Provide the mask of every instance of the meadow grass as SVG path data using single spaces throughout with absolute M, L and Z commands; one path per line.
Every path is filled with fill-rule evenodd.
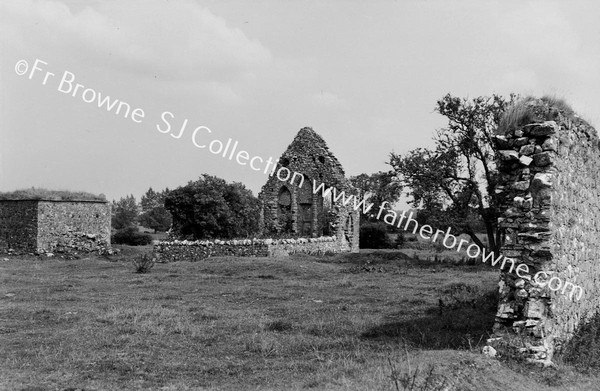
M 130 258 L 148 250 L 123 246 L 124 251 L 118 256 L 91 257 L 69 261 L 54 258 L 14 257 L 0 263 L 0 390 L 58 390 L 81 388 L 88 390 L 396 390 L 401 389 L 424 390 L 565 390 L 572 384 L 583 389 L 599 379 L 571 371 L 570 367 L 547 371 L 503 363 L 479 354 L 494 320 L 498 271 L 491 268 L 416 261 L 401 252 L 370 252 L 320 257 L 298 255 L 287 258 L 210 258 L 203 261 L 157 264 L 148 274 L 136 274 Z

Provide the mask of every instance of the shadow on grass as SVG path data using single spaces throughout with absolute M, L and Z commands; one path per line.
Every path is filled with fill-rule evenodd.
M 448 259 L 442 254 L 435 254 L 424 259 L 412 257 L 400 250 L 361 250 L 361 253 L 347 253 L 337 254 L 316 259 L 317 262 L 347 265 L 351 268 L 371 267 L 387 269 L 396 268 L 406 269 L 410 268 L 423 269 L 454 269 L 459 268 L 467 272 L 470 271 L 489 270 L 489 266 L 478 260 L 465 257 L 467 261 L 452 259 Z
M 426 316 L 418 318 L 405 320 L 400 318 L 406 318 L 406 314 L 400 313 L 388 317 L 390 321 L 372 328 L 362 333 L 361 337 L 365 339 L 384 340 L 396 340 L 401 341 L 411 347 L 423 349 L 471 349 L 483 346 L 491 333 L 497 308 L 498 298 L 495 288 L 483 293 L 477 286 L 459 283 L 450 285 L 439 293 L 438 307 L 432 307 L 425 311 Z
M 560 356 L 562 361 L 575 367 L 577 371 L 586 373 L 597 372 L 600 368 L 600 313 L 598 313 L 587 322 L 581 322 L 574 335 L 569 342 L 564 345 L 560 352 Z

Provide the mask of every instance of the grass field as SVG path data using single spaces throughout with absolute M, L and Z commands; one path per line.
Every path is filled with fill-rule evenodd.
M 0 258 L 0 390 L 8 390 L 246 390 L 540 390 L 600 390 L 600 378 L 576 373 L 567 366 L 546 370 L 491 359 L 479 353 L 492 326 L 496 303 L 497 270 L 485 265 L 470 266 L 416 261 L 397 251 L 375 251 L 326 257 L 294 256 L 287 258 L 214 258 L 195 263 L 183 262 L 156 265 L 149 274 L 135 274 L 131 261 L 133 255 L 148 248 L 135 249 L 125 246 L 121 255 L 65 260 L 54 258 L 20 257 Z

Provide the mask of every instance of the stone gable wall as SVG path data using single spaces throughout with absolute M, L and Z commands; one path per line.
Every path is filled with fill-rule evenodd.
M 285 232 L 287 219 L 291 220 L 291 233 L 301 236 L 308 236 L 317 237 L 324 234 L 325 216 L 324 200 L 321 193 L 313 194 L 313 179 L 318 187 L 322 183 L 329 187 L 334 187 L 340 191 L 350 192 L 351 185 L 344 172 L 343 168 L 335 156 L 330 151 L 324 140 L 310 128 L 302 128 L 292 142 L 278 160 L 274 173 L 267 181 L 259 194 L 261 206 L 260 224 L 262 233 L 266 235 Z M 331 212 L 335 214 L 334 221 L 334 232 L 328 232 L 336 235 L 341 243 L 345 240 L 349 241 L 353 252 L 358 252 L 359 214 L 350 208 L 345 208 L 339 205 L 332 205 Z M 280 194 L 289 191 L 289 216 L 280 212 Z M 287 181 L 277 177 L 277 172 L 283 166 L 292 174 Z M 303 227 L 303 221 L 310 221 L 313 229 L 307 233 Z M 307 208 L 307 204 L 312 205 L 309 216 L 303 216 L 303 208 Z M 304 175 L 304 180 L 300 188 L 300 174 Z M 283 169 L 282 174 L 284 178 L 287 171 Z
M 548 364 L 569 340 L 577 329 L 600 310 L 600 153 L 597 132 L 577 115 L 542 106 L 538 110 L 553 110 L 555 120 L 527 124 L 496 138 L 499 154 L 498 168 L 500 173 L 499 191 L 503 200 L 501 207 L 503 216 L 500 225 L 505 235 L 501 253 L 529 266 L 531 276 L 540 271 L 548 274 L 540 274 L 536 281 L 523 279 L 514 274 L 502 273 L 500 284 L 500 299 L 495 328 L 496 337 L 487 342 L 513 346 L 530 361 Z M 561 279 L 562 285 L 555 278 L 551 289 L 547 282 L 555 276 Z M 568 284 L 580 285 L 584 291 L 579 290 Z

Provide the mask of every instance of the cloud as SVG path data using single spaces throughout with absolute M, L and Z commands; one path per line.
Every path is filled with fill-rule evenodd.
M 591 91 L 596 91 L 600 80 L 597 70 L 600 66 L 600 45 L 590 37 L 598 32 L 597 27 L 583 23 L 581 10 L 571 10 L 569 5 L 561 2 L 532 0 L 517 4 L 501 2 L 495 3 L 495 25 L 489 27 L 497 33 L 489 43 L 490 49 L 498 59 L 498 72 L 486 83 L 496 92 L 504 93 L 513 92 L 536 95 L 555 94 L 568 98 L 589 95 Z
M 89 65 L 108 66 L 119 71 L 128 71 L 139 76 L 153 77 L 158 76 L 163 80 L 177 80 L 223 82 L 251 80 L 254 72 L 268 66 L 272 60 L 271 52 L 259 42 L 248 38 L 241 30 L 228 26 L 224 19 L 215 15 L 208 9 L 187 0 L 167 3 L 157 0 L 95 3 L 77 11 L 58 1 L 45 0 L 37 1 L 26 0 L 12 1 L 3 1 L 0 7 L 0 20 L 5 43 L 17 47 L 25 47 L 34 55 L 41 53 L 60 53 L 67 57 L 82 59 Z
M 500 53 L 506 53 L 506 62 L 508 66 L 535 69 L 536 76 L 539 81 L 550 78 L 559 80 L 567 77 L 567 80 L 594 73 L 600 64 L 598 53 L 600 46 L 584 46 L 584 38 L 579 30 L 570 19 L 564 7 L 569 7 L 563 3 L 542 1 L 521 2 L 517 6 L 513 4 L 498 12 L 498 21 L 499 45 Z M 526 73 L 524 69 L 511 69 L 510 72 Z
M 318 106 L 324 108 L 340 108 L 345 107 L 346 103 L 344 99 L 333 93 L 325 91 L 321 91 L 318 93 L 316 93 L 311 96 L 311 101 Z

